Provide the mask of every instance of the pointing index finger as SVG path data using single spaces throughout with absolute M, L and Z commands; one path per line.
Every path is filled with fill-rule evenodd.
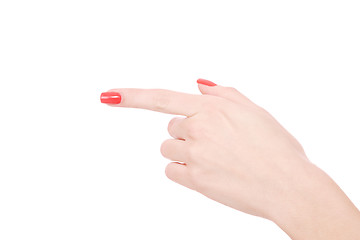
M 112 104 L 110 106 L 136 108 L 140 108 L 160 112 L 171 114 L 187 116 L 192 116 L 198 112 L 201 108 L 204 99 L 200 97 L 203 95 L 197 95 L 179 92 L 163 89 L 150 89 L 128 88 L 120 88 L 116 89 L 112 89 L 107 92 L 101 94 L 101 101 L 106 104 L 105 98 L 109 98 L 109 93 L 112 92 L 120 94 L 121 102 L 116 104 Z

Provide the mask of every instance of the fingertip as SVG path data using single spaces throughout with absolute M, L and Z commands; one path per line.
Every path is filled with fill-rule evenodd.
M 215 84 L 215 83 L 205 79 L 199 78 L 197 81 L 198 84 L 200 84 L 213 87 L 213 86 L 217 86 L 217 84 Z
M 121 94 L 117 92 L 109 91 L 107 92 L 102 92 L 100 96 L 100 99 L 101 103 L 110 104 L 117 104 L 121 103 L 122 99 Z

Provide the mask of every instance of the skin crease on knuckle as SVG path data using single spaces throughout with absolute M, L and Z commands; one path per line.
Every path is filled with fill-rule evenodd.
M 159 89 L 155 90 L 157 91 L 155 95 L 154 93 L 153 100 L 152 98 L 154 109 L 157 111 L 163 111 L 170 103 L 171 97 L 167 92 L 162 90 L 163 89 Z
M 169 121 L 167 129 L 168 129 L 168 132 L 170 132 L 174 124 L 174 123 L 177 119 L 177 117 L 176 117 L 174 118 L 173 118 Z
M 174 117 L 169 121 L 167 129 L 170 135 L 175 135 L 176 130 L 181 130 L 187 125 L 188 121 L 192 121 L 191 120 L 190 118 L 178 117 Z M 178 135 L 177 137 L 179 137 Z

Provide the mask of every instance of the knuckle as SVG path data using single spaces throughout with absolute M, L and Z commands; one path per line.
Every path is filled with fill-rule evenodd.
M 153 103 L 154 110 L 161 111 L 166 109 L 170 103 L 170 98 L 169 94 L 165 91 L 161 90 L 158 90 L 155 94 L 152 99 Z
M 170 121 L 169 121 L 167 129 L 168 129 L 168 132 L 170 132 L 174 126 L 175 122 L 179 120 L 181 118 L 177 117 L 172 118 Z
M 171 180 L 175 179 L 174 178 L 174 176 L 173 165 L 174 167 L 173 163 L 169 163 L 165 168 L 165 175 Z
M 227 87 L 227 90 L 234 93 L 240 93 L 236 88 L 232 87 Z
M 255 111 L 255 112 L 261 116 L 266 117 L 271 117 L 271 115 L 267 110 L 260 106 L 256 105 L 251 108 Z
M 177 119 L 177 117 L 175 117 L 171 119 L 168 124 L 168 128 L 170 128 L 174 123 Z
M 170 141 L 168 138 L 167 140 L 163 141 L 162 145 L 161 143 L 160 150 L 161 154 L 165 157 L 167 157 L 167 153 Z

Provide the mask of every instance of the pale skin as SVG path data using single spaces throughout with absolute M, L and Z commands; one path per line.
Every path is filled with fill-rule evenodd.
M 170 161 L 165 170 L 166 176 L 173 181 L 198 192 L 213 200 L 245 213 L 265 218 L 277 224 L 292 240 L 345 240 L 360 239 L 360 212 L 341 189 L 325 172 L 309 161 L 302 146 L 286 129 L 265 110 L 250 100 L 235 88 L 222 86 L 209 86 L 198 84 L 201 95 L 183 93 L 164 89 L 144 89 L 124 88 L 112 89 L 107 92 L 119 92 L 123 100 L 118 104 L 108 104 L 109 106 L 138 108 L 178 115 L 169 122 L 168 131 L 172 138 L 165 140 L 160 147 L 161 154 Z

